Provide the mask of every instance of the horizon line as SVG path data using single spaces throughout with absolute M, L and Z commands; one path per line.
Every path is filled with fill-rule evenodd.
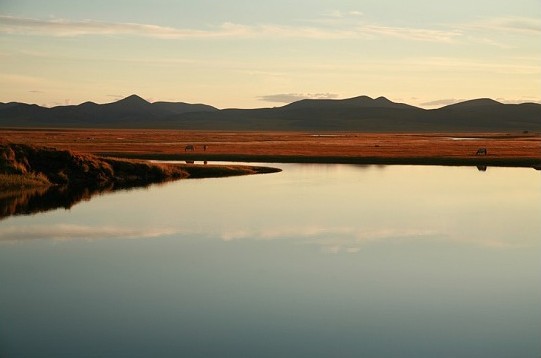
M 371 100 L 385 99 L 397 104 L 405 104 L 414 107 L 427 110 L 439 109 L 448 106 L 461 103 L 479 100 L 490 100 L 504 105 L 537 104 L 541 105 L 541 100 L 522 101 L 518 100 L 507 100 L 500 98 L 495 99 L 488 97 L 482 97 L 467 99 L 441 99 L 421 103 L 418 105 L 412 105 L 406 102 L 392 100 L 385 96 L 372 97 L 367 95 L 361 95 L 341 98 L 337 95 L 328 93 L 308 94 L 291 93 L 262 96 L 257 96 L 261 101 L 266 102 L 282 103 L 282 105 L 276 106 L 268 106 L 247 108 L 235 107 L 236 106 L 220 108 L 208 103 L 200 102 L 169 101 L 163 100 L 153 100 L 153 98 L 145 98 L 135 93 L 126 96 L 108 95 L 119 99 L 111 102 L 106 102 L 100 103 L 89 100 L 78 103 L 71 103 L 68 99 L 66 103 L 55 103 L 52 105 L 22 102 L 17 101 L 1 102 L 3 104 L 11 104 L 9 103 L 34 105 L 45 108 L 49 108 L 77 106 L 87 103 L 93 103 L 97 105 L 104 105 L 116 103 L 127 99 L 131 97 L 136 97 L 150 104 L 159 103 L 182 103 L 192 105 L 204 105 L 213 107 L 219 110 L 236 109 L 246 110 L 255 109 L 280 108 L 291 104 L 305 100 L 315 100 L 342 101 L 365 97 Z M 284 99 L 293 99 L 287 101 Z

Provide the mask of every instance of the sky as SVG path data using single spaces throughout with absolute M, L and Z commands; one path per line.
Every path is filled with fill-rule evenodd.
M 366 95 L 372 97 L 384 96 L 396 102 L 402 102 L 426 108 L 435 108 L 463 100 L 489 97 L 506 103 L 541 102 L 541 3 L 537 0 L 408 0 L 278 0 L 268 1 L 228 0 L 100 0 L 84 1 L 62 0 L 0 0 L 0 102 L 16 101 L 51 106 L 86 102 L 109 103 L 136 93 L 149 101 L 166 101 L 210 104 L 219 108 L 252 108 L 280 106 L 304 98 L 323 98 L 338 99 Z

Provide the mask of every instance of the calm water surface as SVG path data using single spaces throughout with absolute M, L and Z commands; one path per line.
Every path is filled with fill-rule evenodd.
M 0 357 L 491 357 L 541 357 L 541 309 L 541 173 L 532 169 L 489 168 L 485 173 L 473 168 L 405 166 L 300 165 L 282 164 L 283 173 L 243 177 L 183 181 L 95 197 L 68 210 L 61 209 L 33 216 L 13 217 L 0 221 Z

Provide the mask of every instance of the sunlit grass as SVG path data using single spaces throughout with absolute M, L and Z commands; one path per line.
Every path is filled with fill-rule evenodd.
M 40 174 L 0 174 L 0 190 L 4 191 L 8 191 L 11 189 L 21 189 L 37 187 L 45 187 L 51 185 L 49 181 L 44 175 Z
M 531 162 L 541 162 L 541 134 L 537 133 L 368 133 L 342 132 L 327 133 L 309 132 L 237 132 L 215 131 L 151 130 L 108 130 L 94 129 L 90 130 L 76 129 L 49 130 L 41 129 L 24 130 L 10 129 L 3 132 L 3 137 L 13 142 L 36 144 L 101 155 L 105 154 L 133 158 L 146 158 L 170 160 L 225 161 L 254 161 L 279 162 L 283 160 L 304 162 L 308 158 L 315 162 L 341 162 L 349 160 L 355 162 L 357 157 L 369 162 L 372 157 L 377 164 L 379 159 L 396 158 L 421 158 L 429 165 L 431 160 L 452 159 L 466 163 L 497 161 L 501 159 L 507 163 L 527 159 Z M 478 148 L 487 148 L 487 156 L 475 156 Z M 194 151 L 184 151 L 187 145 L 194 145 Z

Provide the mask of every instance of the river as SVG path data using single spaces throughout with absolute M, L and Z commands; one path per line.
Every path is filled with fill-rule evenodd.
M 432 357 L 539 357 L 541 324 L 541 172 L 522 168 L 491 168 L 481 172 L 474 167 L 324 165 L 273 164 L 283 169 L 281 173 L 230 178 L 183 180 L 147 188 L 101 194 L 70 207 L 27 216 L 13 216 L 0 221 L 0 357 Z

